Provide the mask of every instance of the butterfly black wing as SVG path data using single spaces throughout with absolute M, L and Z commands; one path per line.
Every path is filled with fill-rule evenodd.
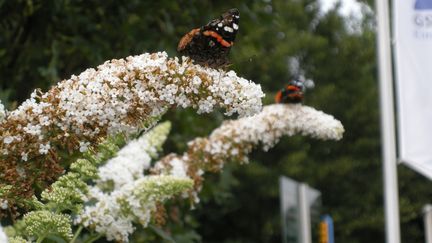
M 195 62 L 199 64 L 216 68 L 222 67 L 229 64 L 228 55 L 233 44 L 239 27 L 239 13 L 237 9 L 231 9 L 218 18 L 211 21 L 206 25 L 200 28 L 194 29 L 185 35 L 180 41 L 177 49 L 181 55 L 188 56 L 192 58 Z

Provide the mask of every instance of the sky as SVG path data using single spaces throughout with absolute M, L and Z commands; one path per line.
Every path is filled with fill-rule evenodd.
M 324 12 L 326 12 L 333 7 L 336 3 L 340 1 L 342 4 L 340 11 L 341 14 L 348 17 L 348 16 L 352 15 L 357 16 L 361 16 L 361 8 L 362 4 L 359 3 L 355 0 L 319 0 L 321 3 L 323 13 Z

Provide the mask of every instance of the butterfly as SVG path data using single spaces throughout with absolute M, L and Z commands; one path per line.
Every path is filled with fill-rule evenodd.
M 294 104 L 302 102 L 304 98 L 304 94 L 307 88 L 313 88 L 314 84 L 312 80 L 304 80 L 304 78 L 301 78 L 297 79 L 293 79 L 282 89 L 277 92 L 275 98 L 275 102 L 278 103 L 294 103 Z
M 177 50 L 181 55 L 190 57 L 195 63 L 214 68 L 220 68 L 229 65 L 228 55 L 232 46 L 234 45 L 234 41 L 239 28 L 239 19 L 240 17 L 238 9 L 230 9 L 218 18 L 211 21 L 202 27 L 193 29 L 182 37 L 178 44 Z

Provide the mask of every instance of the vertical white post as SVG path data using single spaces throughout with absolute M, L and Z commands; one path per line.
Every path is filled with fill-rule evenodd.
M 383 168 L 384 190 L 385 214 L 386 238 L 386 243 L 400 243 L 400 232 L 399 209 L 398 194 L 397 171 L 394 115 L 392 66 L 389 14 L 389 5 L 388 0 L 375 0 L 377 16 L 377 42 L 378 54 L 379 76 L 380 101 L 381 117 L 381 132 L 382 150 Z
M 308 191 L 308 187 L 305 183 L 301 183 L 298 185 L 299 205 L 299 210 L 300 228 L 299 226 L 300 234 L 300 242 L 303 243 L 311 243 L 311 229 L 310 212 L 310 208 L 308 199 L 307 195 Z
M 286 202 L 285 201 L 286 193 L 287 189 L 284 187 L 286 187 L 286 183 L 284 183 L 284 178 L 285 177 L 281 176 L 279 178 L 279 185 L 280 205 L 281 215 L 282 235 L 282 243 L 287 243 L 287 231 L 286 212 L 285 207 Z
M 427 243 L 432 243 L 432 205 L 428 204 L 423 207 L 423 215 L 424 223 L 425 241 Z

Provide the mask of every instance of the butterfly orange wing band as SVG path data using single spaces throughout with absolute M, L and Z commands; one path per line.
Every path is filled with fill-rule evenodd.
M 210 36 L 216 39 L 222 46 L 226 47 L 230 47 L 234 44 L 233 42 L 229 42 L 223 39 L 223 37 L 217 33 L 216 32 L 207 30 L 202 33 L 206 36 Z
M 182 51 L 193 38 L 200 30 L 200 28 L 198 28 L 191 30 L 191 31 L 182 37 L 178 45 L 177 50 L 178 51 Z
M 276 103 L 280 103 L 282 98 L 282 92 L 280 91 L 279 90 L 275 96 L 275 101 Z
M 300 88 L 296 86 L 292 85 L 287 85 L 286 88 L 287 90 L 294 91 L 300 91 Z

